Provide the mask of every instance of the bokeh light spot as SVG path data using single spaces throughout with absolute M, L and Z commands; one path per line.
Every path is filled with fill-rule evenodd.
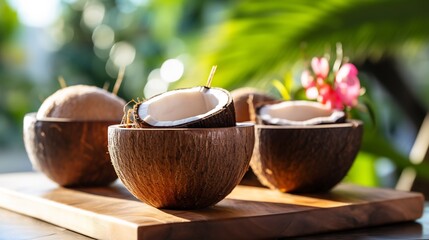
M 114 44 L 110 52 L 110 57 L 115 65 L 119 67 L 126 66 L 132 63 L 134 60 L 136 53 L 136 49 L 130 44 L 126 42 L 119 42 L 115 44 Z
M 90 28 L 94 28 L 101 24 L 103 20 L 105 13 L 105 7 L 101 2 L 95 1 L 89 1 L 87 5 L 85 6 L 82 17 L 84 24 Z
M 96 47 L 101 49 L 105 49 L 109 48 L 113 45 L 115 36 L 114 32 L 112 28 L 106 25 L 98 25 L 94 30 L 92 35 L 92 39 Z
M 162 78 L 163 79 L 168 82 L 174 82 L 180 79 L 182 76 L 184 72 L 184 66 L 183 64 L 180 60 L 176 59 L 169 59 L 163 63 L 160 69 L 160 74 Z
M 60 7 L 60 0 L 39 0 L 35 1 L 27 0 L 13 0 L 15 1 L 10 1 L 11 5 L 17 10 L 19 17 L 20 21 L 25 25 L 33 27 L 39 27 L 41 28 L 46 27 L 54 23 L 54 21 L 58 19 L 60 12 L 61 14 Z

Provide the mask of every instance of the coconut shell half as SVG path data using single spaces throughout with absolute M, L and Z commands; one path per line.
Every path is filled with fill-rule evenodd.
M 194 87 L 195 88 L 178 89 L 157 95 L 143 102 L 139 103 L 134 106 L 134 119 L 137 126 L 142 128 L 153 127 L 163 128 L 174 127 L 200 128 L 221 127 L 231 127 L 236 125 L 235 113 L 233 101 L 229 92 L 220 88 Z
M 23 136 L 26 150 L 33 167 L 37 170 L 42 172 L 52 180 L 62 186 L 70 187 L 85 186 L 101 186 L 110 184 L 117 179 L 116 175 L 107 152 L 107 129 L 109 125 L 117 124 L 119 121 L 74 121 L 65 119 L 47 118 L 41 120 L 37 119 L 35 112 L 24 116 L 24 127 Z
M 353 120 L 347 123 L 304 126 L 283 126 L 261 125 L 256 125 L 256 137 L 255 146 L 251 162 L 251 167 L 263 185 L 284 192 L 303 192 L 307 193 L 322 192 L 329 190 L 342 180 L 352 165 L 360 147 L 363 131 L 362 122 Z
M 251 97 L 253 107 L 256 107 L 262 104 L 275 101 L 277 99 L 272 96 L 255 88 L 246 87 L 244 88 L 239 88 L 232 91 L 231 90 L 231 94 L 233 98 L 237 122 L 243 122 L 255 120 L 250 116 L 249 108 L 252 106 L 249 106 L 249 98 Z
M 215 204 L 227 196 L 241 180 L 248 168 L 254 144 L 254 125 L 249 124 L 223 128 L 125 128 L 119 125 L 110 126 L 108 131 L 109 151 L 113 165 L 119 177 L 129 191 L 140 200 L 157 208 L 182 209 L 195 209 L 204 208 Z

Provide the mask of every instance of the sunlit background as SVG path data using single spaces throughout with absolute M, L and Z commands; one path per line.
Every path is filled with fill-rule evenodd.
M 170 38 L 171 33 L 160 23 L 152 23 L 158 19 L 165 22 L 168 28 L 172 19 L 163 20 L 149 12 L 149 3 L 143 0 L 121 1 L 73 1 L 47 0 L 37 1 L 20 0 L 16 1 L 8 1 L 10 5 L 17 13 L 19 22 L 21 23 L 19 40 L 22 41 L 21 46 L 25 47 L 26 57 L 25 70 L 29 72 L 36 81 L 45 81 L 51 83 L 56 74 L 61 75 L 72 84 L 97 82 L 104 78 L 107 83 L 116 78 L 120 67 L 125 66 L 127 70 L 127 81 L 124 85 L 124 92 L 130 96 L 141 96 L 143 92 L 136 89 L 144 89 L 144 96 L 149 97 L 167 90 L 170 84 L 180 79 L 184 72 L 184 64 L 186 60 L 185 43 L 177 37 Z M 73 71 L 70 66 L 54 66 L 56 59 L 69 58 L 62 61 L 69 61 L 74 58 L 84 57 L 83 61 L 87 64 L 86 68 L 100 67 L 97 78 L 92 81 L 91 76 L 83 76 L 77 71 Z M 159 25 L 164 30 L 149 30 L 150 24 Z M 71 56 L 58 56 L 65 51 Z M 71 52 L 73 48 L 77 48 L 75 53 Z M 81 40 L 81 42 L 73 42 L 73 40 Z M 159 42 L 154 40 L 159 38 Z
M 365 121 L 365 139 L 360 154 L 347 180 L 363 185 L 395 187 L 400 180 L 404 169 L 421 179 L 429 179 L 429 168 L 425 162 L 427 148 L 424 144 L 410 156 L 416 139 L 429 133 L 420 130 L 429 106 L 429 29 L 427 25 L 429 18 L 427 1 L 408 0 L 328 1 L 317 2 L 306 0 L 301 1 L 211 0 L 202 1 L 176 0 L 0 0 L 0 172 L 29 171 L 31 167 L 23 147 L 22 138 L 22 120 L 25 113 L 36 111 L 44 99 L 59 88 L 58 78 L 63 77 L 68 85 L 87 84 L 112 89 L 120 69 L 125 67 L 125 79 L 118 94 L 126 100 L 147 98 L 174 88 L 194 86 L 203 84 L 212 65 L 219 65 L 213 84 L 231 90 L 241 87 L 251 86 L 281 97 L 272 82 L 291 74 L 297 82 L 300 72 L 312 56 L 332 55 L 336 42 L 341 42 L 346 56 L 360 68 L 360 78 L 367 91 L 364 101 L 371 107 L 374 122 L 368 112 L 355 115 Z M 416 169 L 412 163 L 419 163 Z

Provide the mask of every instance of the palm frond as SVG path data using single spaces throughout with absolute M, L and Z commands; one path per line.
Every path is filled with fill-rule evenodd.
M 273 79 L 268 77 L 288 68 L 297 61 L 315 55 L 322 55 L 338 42 L 343 43 L 345 54 L 355 60 L 365 57 L 376 57 L 388 51 L 394 51 L 401 48 L 406 42 L 420 43 L 429 39 L 429 29 L 426 24 L 429 20 L 427 12 L 429 8 L 429 1 L 413 0 L 351 0 L 347 1 L 337 0 L 314 1 L 306 0 L 268 0 L 264 1 L 254 0 L 245 0 L 238 3 L 230 13 L 231 17 L 219 26 L 211 30 L 209 35 L 202 41 L 197 68 L 200 72 L 205 73 L 210 66 L 215 64 L 219 66 L 217 85 L 229 89 L 245 85 L 265 84 Z M 204 77 L 199 77 L 199 72 L 193 72 L 192 77 L 195 85 L 195 77 L 204 81 Z

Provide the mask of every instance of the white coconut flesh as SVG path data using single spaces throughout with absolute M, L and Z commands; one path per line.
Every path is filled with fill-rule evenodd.
M 258 112 L 258 115 L 261 120 L 269 124 L 278 125 L 311 125 L 327 123 L 335 123 L 340 119 L 345 117 L 345 113 L 343 111 L 331 109 L 328 107 L 320 103 L 307 101 L 286 101 L 276 104 L 266 105 L 260 108 Z
M 170 91 L 156 96 L 142 103 L 138 109 L 138 114 L 141 120 L 152 126 L 161 127 L 176 126 L 181 125 L 199 120 L 223 110 L 231 101 L 230 95 L 224 90 L 214 88 L 194 87 L 196 88 L 183 89 Z

